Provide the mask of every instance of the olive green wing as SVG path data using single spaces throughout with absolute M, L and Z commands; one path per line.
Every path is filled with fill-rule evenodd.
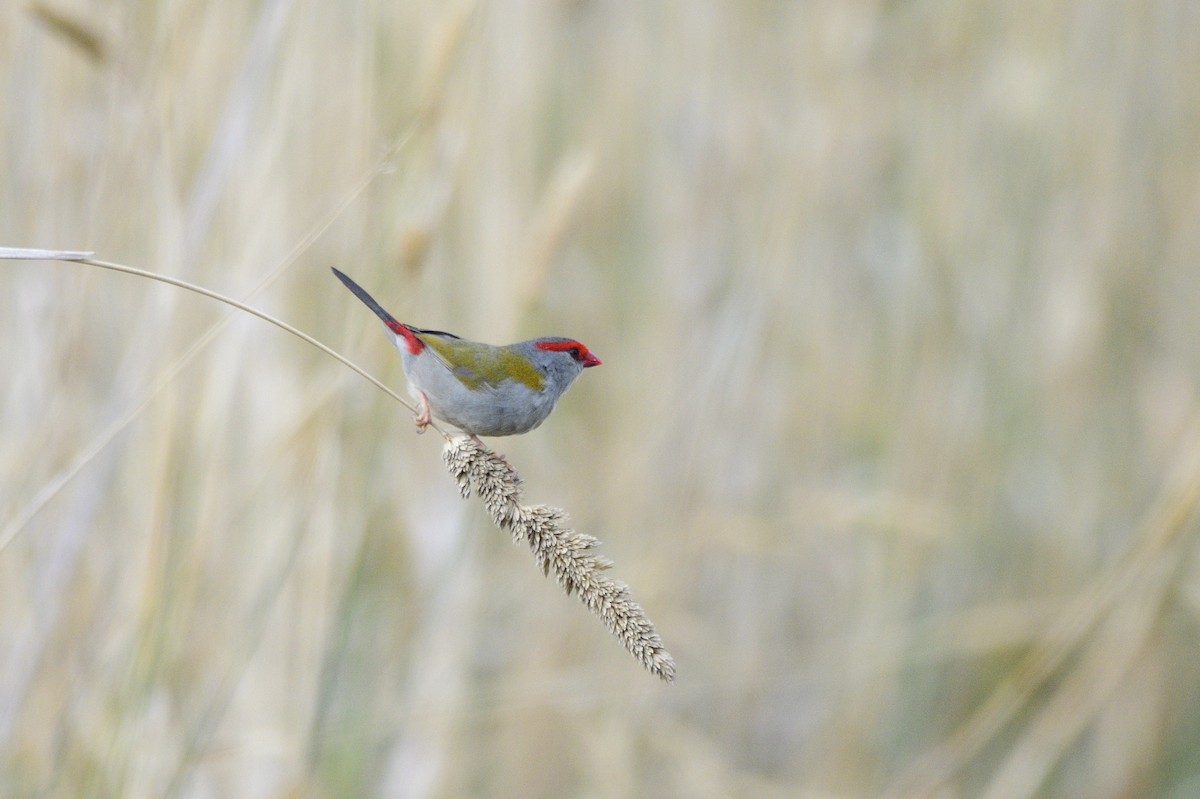
M 417 334 L 435 356 L 438 362 L 454 375 L 463 385 L 472 390 L 496 390 L 506 381 L 513 381 L 536 391 L 542 388 L 544 381 L 542 373 L 524 356 L 510 346 L 496 346 L 472 342 L 438 331 L 415 330 Z

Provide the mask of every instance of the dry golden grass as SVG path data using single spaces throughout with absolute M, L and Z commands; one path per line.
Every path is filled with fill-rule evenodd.
M 570 509 L 579 528 L 599 537 L 669 642 L 680 669 L 673 687 L 651 680 L 454 490 L 431 437 L 413 437 L 408 412 L 338 363 L 255 319 L 166 286 L 64 262 L 0 261 L 0 529 L 12 538 L 0 552 L 0 796 L 407 796 L 905 796 L 1186 797 L 1200 792 L 1198 515 L 1200 401 L 1200 12 L 1183 0 L 1146 4 L 1044 2 L 916 3 L 256 2 L 93 3 L 40 0 L 0 6 L 0 246 L 81 250 L 205 286 L 288 321 L 402 390 L 401 365 L 372 318 L 327 273 L 331 263 L 353 270 L 398 317 L 493 342 L 549 333 L 576 336 L 602 356 L 541 429 L 502 444 L 536 499 Z
M 544 505 L 522 505 L 523 490 L 518 472 L 504 459 L 470 437 L 457 437 L 448 441 L 443 451 L 443 457 L 465 500 L 473 493 L 479 497 L 496 527 L 511 531 L 515 543 L 527 543 L 544 574 L 551 573 L 568 594 L 575 593 L 588 608 L 603 621 L 607 628 L 648 671 L 667 682 L 675 681 L 675 662 L 663 645 L 660 637 L 640 606 L 632 599 L 627 586 L 603 574 L 612 565 L 611 561 L 595 552 L 598 539 L 567 527 L 567 514 L 561 509 Z

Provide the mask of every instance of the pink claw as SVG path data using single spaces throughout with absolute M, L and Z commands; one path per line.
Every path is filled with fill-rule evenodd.
M 418 391 L 420 401 L 419 404 L 419 410 L 414 418 L 416 425 L 416 432 L 420 434 L 424 433 L 430 425 L 431 421 L 430 409 L 427 397 L 423 391 Z

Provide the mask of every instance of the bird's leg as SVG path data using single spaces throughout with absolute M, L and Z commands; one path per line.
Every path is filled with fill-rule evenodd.
M 416 425 L 416 431 L 419 435 L 425 432 L 431 422 L 430 407 L 427 397 L 423 391 L 418 391 L 419 399 L 419 409 L 414 418 Z

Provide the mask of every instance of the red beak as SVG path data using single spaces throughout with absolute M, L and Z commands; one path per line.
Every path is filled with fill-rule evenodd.
M 601 365 L 602 361 L 592 353 L 588 352 L 586 356 L 583 360 L 583 367 L 586 368 Z

